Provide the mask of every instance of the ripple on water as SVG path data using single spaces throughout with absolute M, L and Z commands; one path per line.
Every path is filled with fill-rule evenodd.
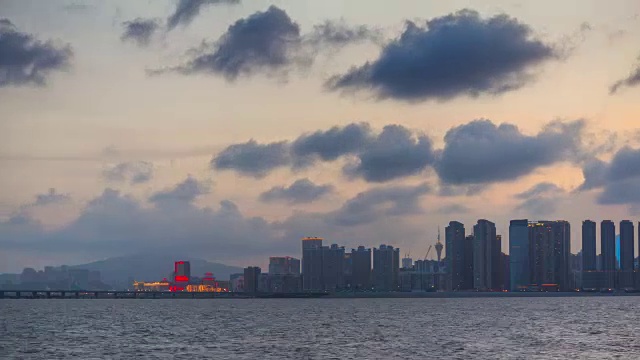
M 134 357 L 160 359 L 222 358 L 245 359 L 402 359 L 530 358 L 637 359 L 640 352 L 640 339 L 637 335 L 640 314 L 634 310 L 640 305 L 640 297 L 583 298 L 417 299 L 348 299 L 198 300 L 0 300 L 0 359 L 46 359 L 69 358 L 90 359 Z

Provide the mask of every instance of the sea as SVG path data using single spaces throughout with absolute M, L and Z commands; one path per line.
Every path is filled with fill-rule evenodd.
M 490 298 L 346 299 L 81 299 L 0 299 L 0 359 L 614 359 L 640 359 L 640 297 L 612 297 Z

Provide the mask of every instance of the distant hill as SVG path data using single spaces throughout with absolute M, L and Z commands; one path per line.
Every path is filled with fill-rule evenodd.
M 230 266 L 218 263 L 213 263 L 202 259 L 186 256 L 181 256 L 173 254 L 156 254 L 150 253 L 110 258 L 85 264 L 70 266 L 70 268 L 85 269 L 96 271 L 100 271 L 103 282 L 116 286 L 127 286 L 132 278 L 137 281 L 158 281 L 170 277 L 173 271 L 174 261 L 181 260 L 190 261 L 192 276 L 202 277 L 207 272 L 212 272 L 217 279 L 222 280 L 228 280 L 231 274 L 236 273 L 240 273 L 244 270 L 238 267 Z

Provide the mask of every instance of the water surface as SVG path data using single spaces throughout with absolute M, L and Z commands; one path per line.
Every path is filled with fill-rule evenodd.
M 570 358 L 593 359 L 640 359 L 640 297 L 585 297 L 581 298 L 474 298 L 452 299 L 278 299 L 214 300 L 208 299 L 148 300 L 100 299 L 0 300 L 0 359 L 128 359 L 134 357 L 144 359 L 396 359 L 547 359 Z

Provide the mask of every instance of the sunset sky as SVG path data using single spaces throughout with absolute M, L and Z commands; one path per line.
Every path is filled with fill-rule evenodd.
M 481 217 L 495 222 L 507 253 L 509 219 L 521 218 L 571 221 L 573 254 L 580 250 L 581 220 L 640 220 L 640 3 L 636 0 L 499 1 L 351 0 L 298 1 L 221 0 L 75 1 L 0 0 L 0 272 L 20 272 L 23 267 L 79 263 L 150 250 L 181 253 L 227 264 L 265 266 L 268 256 L 285 255 L 300 257 L 302 236 L 319 236 L 347 247 L 391 244 L 420 259 L 451 219 L 464 222 L 468 235 Z

